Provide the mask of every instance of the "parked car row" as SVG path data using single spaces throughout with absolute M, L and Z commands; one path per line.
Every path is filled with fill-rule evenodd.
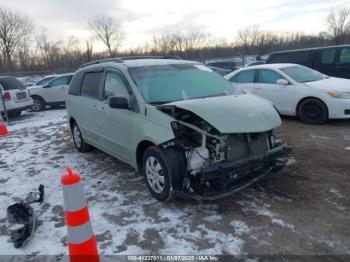
M 34 83 L 34 85 L 28 87 L 21 81 L 13 77 L 0 77 L 0 90 L 2 99 L 0 99 L 0 113 L 4 115 L 5 113 L 5 107 L 9 117 L 19 116 L 21 112 L 30 109 L 34 111 L 40 111 L 45 109 L 47 105 L 52 107 L 55 106 L 60 106 L 65 104 L 65 95 L 67 94 L 69 85 L 72 78 L 73 74 L 64 74 L 62 75 L 53 75 L 47 76 Z

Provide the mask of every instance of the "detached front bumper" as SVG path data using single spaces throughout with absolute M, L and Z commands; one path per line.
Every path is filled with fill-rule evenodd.
M 209 200 L 213 200 L 225 197 L 243 189 L 255 183 L 269 175 L 275 173 L 284 167 L 287 161 L 287 156 L 291 151 L 291 147 L 287 144 L 282 144 L 277 147 L 258 155 L 254 155 L 248 158 L 247 158 L 233 162 L 215 164 L 203 169 L 201 173 L 191 180 L 191 184 L 192 190 L 177 192 L 179 196 L 184 196 L 196 199 Z

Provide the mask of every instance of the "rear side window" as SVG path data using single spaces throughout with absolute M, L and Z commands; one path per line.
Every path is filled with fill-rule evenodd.
M 243 71 L 234 76 L 231 81 L 233 82 L 242 83 L 252 83 L 254 82 L 255 70 L 246 70 L 248 71 Z
M 65 77 L 60 77 L 53 80 L 50 84 L 52 86 L 65 85 L 69 85 L 70 82 L 72 78 L 72 76 L 63 76 Z
M 282 79 L 284 78 L 277 73 L 271 70 L 259 70 L 258 79 L 258 83 L 271 84 L 276 84 L 278 79 Z
M 45 78 L 36 83 L 36 85 L 45 85 L 46 84 L 55 78 L 56 77 L 49 77 Z
M 320 63 L 323 64 L 333 64 L 335 59 L 336 54 L 336 50 L 337 49 L 334 48 L 330 49 L 322 50 L 320 53 Z
M 12 77 L 3 77 L 1 78 L 0 79 L 0 83 L 4 90 L 24 89 L 25 89 L 25 87 L 23 83 L 17 79 Z
M 101 100 L 103 97 L 103 92 L 101 92 L 101 81 L 103 76 L 103 72 L 102 71 L 100 72 L 88 72 L 84 75 L 81 87 L 81 95 L 84 96 Z
M 350 48 L 342 48 L 341 51 L 339 61 L 341 63 L 350 63 Z

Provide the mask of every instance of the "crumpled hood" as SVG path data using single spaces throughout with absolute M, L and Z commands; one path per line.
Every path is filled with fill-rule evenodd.
M 312 87 L 321 89 L 325 90 L 334 91 L 339 91 L 350 92 L 350 80 L 341 78 L 330 77 L 318 81 L 310 82 L 305 83 L 305 85 Z
M 222 133 L 251 133 L 268 131 L 280 126 L 281 122 L 279 115 L 271 103 L 264 99 L 251 94 L 245 94 L 241 95 L 234 95 L 215 97 L 185 100 L 170 103 L 167 105 L 172 105 L 192 112 L 206 121 Z

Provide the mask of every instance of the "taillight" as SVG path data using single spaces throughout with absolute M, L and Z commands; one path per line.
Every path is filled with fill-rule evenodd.
M 4 101 L 8 101 L 11 100 L 11 94 L 9 92 L 5 92 L 4 94 L 3 92 L 3 99 Z

